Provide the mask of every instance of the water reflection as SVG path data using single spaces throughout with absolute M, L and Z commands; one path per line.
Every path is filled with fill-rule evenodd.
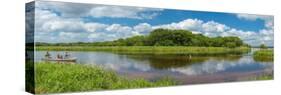
M 231 61 L 231 60 L 235 61 L 241 58 L 242 57 L 241 55 L 237 55 L 221 56 L 215 56 L 217 57 L 209 56 L 197 56 L 179 55 L 127 55 L 127 57 L 138 61 L 147 61 L 149 62 L 145 62 L 155 69 L 168 69 L 175 68 L 184 67 L 195 64 L 199 64 L 204 62 L 208 60 L 226 60 Z
M 179 68 L 171 69 L 173 71 L 182 73 L 188 75 L 197 75 L 210 74 L 228 72 L 248 72 L 252 71 L 261 70 L 269 68 L 272 68 L 273 64 L 268 64 L 256 62 L 253 60 L 251 56 L 245 56 L 241 58 L 235 61 L 236 60 L 229 61 L 231 60 L 216 60 L 212 59 L 204 62 L 200 64 L 196 64 L 188 67 L 183 67 Z
M 254 60 L 258 62 L 273 62 L 274 60 L 274 58 L 272 57 L 268 57 L 266 56 L 262 57 L 264 56 L 260 57 L 253 57 Z
M 77 63 L 82 64 L 96 64 L 115 71 L 121 74 L 126 74 L 127 77 L 133 76 L 131 77 L 139 76 L 143 78 L 147 78 L 152 79 L 157 77 L 166 76 L 174 76 L 172 77 L 187 76 L 191 77 L 194 76 L 198 76 L 218 74 L 227 73 L 245 73 L 255 71 L 262 71 L 268 69 L 273 71 L 273 66 L 272 62 L 262 62 L 254 60 L 252 56 L 246 55 L 234 55 L 212 56 L 192 56 L 192 57 L 184 55 L 161 55 L 145 54 L 147 55 L 120 54 L 105 52 L 69 52 L 73 56 L 77 57 Z M 45 51 L 36 51 L 35 56 L 35 61 L 41 61 L 40 59 L 44 57 Z M 49 52 L 53 55 L 60 53 L 62 54 L 64 52 L 56 51 Z M 184 79 L 179 79 L 182 80 Z

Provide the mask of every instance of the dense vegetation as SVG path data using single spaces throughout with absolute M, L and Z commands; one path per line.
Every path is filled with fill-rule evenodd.
M 255 51 L 253 55 L 254 59 L 254 60 L 258 61 L 267 62 L 272 62 L 274 59 L 274 54 L 273 50 L 269 49 L 264 49 L 256 51 Z
M 106 51 L 115 53 L 138 54 L 175 54 L 202 55 L 219 55 L 226 56 L 222 54 L 241 54 L 250 51 L 249 45 L 245 44 L 240 38 L 236 37 L 208 37 L 201 34 L 193 34 L 191 31 L 183 30 L 155 29 L 148 35 L 135 36 L 123 39 L 113 40 L 115 41 L 95 42 L 87 42 L 65 43 L 36 43 L 36 50 L 65 51 Z M 35 81 L 36 84 L 35 89 L 35 93 L 53 93 L 64 92 L 87 91 L 95 90 L 116 89 L 134 88 L 153 87 L 174 85 L 179 84 L 176 82 L 168 78 L 164 78 L 156 81 L 150 81 L 142 79 L 127 79 L 117 75 L 117 74 L 112 71 L 105 70 L 101 67 L 90 65 L 68 64 L 54 64 L 46 62 L 39 62 L 35 64 L 35 74 L 36 72 Z M 165 60 L 161 60 L 161 62 L 151 62 L 153 67 L 160 69 L 171 67 L 178 67 L 189 64 L 189 63 L 182 64 L 182 62 L 176 63 L 174 62 L 182 60 L 176 59 L 168 59 L 172 57 L 166 57 Z M 265 45 L 261 45 L 262 50 L 254 53 L 254 59 L 264 61 L 264 59 L 268 60 L 273 61 L 273 50 L 264 50 L 267 48 Z M 189 60 L 191 65 L 192 61 L 196 63 L 206 60 L 202 57 L 201 59 L 195 57 L 189 58 L 192 56 L 183 56 L 185 57 L 184 61 Z M 254 79 L 261 80 L 272 79 L 274 75 L 270 76 L 263 75 L 258 77 Z M 230 59 L 235 60 L 239 59 L 241 56 L 231 56 Z M 165 65 L 162 64 L 170 62 L 168 61 L 173 61 L 173 64 Z M 134 57 L 139 60 L 144 60 L 135 56 Z M 223 57 L 223 61 L 227 59 L 226 57 Z M 150 57 L 146 56 L 145 61 Z M 30 85 L 31 89 L 34 85 Z M 162 55 L 158 57 L 165 57 Z
M 54 44 L 46 43 L 36 43 L 37 46 L 189 46 L 218 47 L 229 47 L 231 48 L 243 46 L 250 46 L 246 44 L 239 38 L 237 37 L 208 37 L 201 34 L 193 34 L 192 32 L 185 30 L 180 30 L 160 29 L 155 29 L 148 35 L 135 36 L 124 39 L 120 39 L 112 41 L 98 42 L 91 42 L 85 43 L 87 42 L 67 43 L 58 43 Z
M 93 46 L 70 46 L 72 47 L 66 46 L 38 46 L 37 45 L 36 50 L 40 50 L 59 51 L 101 51 L 117 53 L 130 54 L 180 54 L 199 55 L 213 55 L 232 54 L 241 54 L 250 51 L 250 48 L 244 47 L 229 48 L 223 47 L 195 47 L 175 46 Z
M 267 46 L 265 44 L 261 44 L 260 47 L 262 49 L 267 49 Z
M 270 80 L 274 79 L 274 75 L 272 74 L 263 74 L 259 76 L 253 78 L 252 80 Z
M 113 72 L 104 70 L 100 67 L 96 66 L 91 66 L 76 64 L 57 64 L 42 62 L 35 64 L 35 72 L 36 70 L 35 82 L 36 84 L 35 91 L 37 94 L 42 93 L 53 93 L 66 92 L 85 91 L 96 90 L 115 89 L 136 88 L 150 87 L 154 87 L 175 85 L 178 84 L 174 81 L 168 78 L 164 78 L 156 81 L 149 81 L 142 79 L 126 79 L 122 77 L 119 76 Z
M 25 87 L 26 91 L 31 93 L 35 93 L 34 88 L 35 90 L 35 81 L 34 76 L 35 78 L 34 67 L 34 62 L 30 60 L 26 60 L 25 69 Z

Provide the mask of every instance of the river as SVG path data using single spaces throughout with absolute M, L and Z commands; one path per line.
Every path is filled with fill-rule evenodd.
M 216 82 L 239 81 L 250 80 L 254 77 L 261 75 L 268 74 L 273 74 L 273 62 L 263 62 L 255 61 L 251 55 L 251 53 L 240 55 L 233 55 L 211 56 L 197 56 L 175 55 L 158 55 L 148 54 L 144 55 L 136 54 L 138 55 L 130 54 L 120 54 L 108 52 L 91 52 L 67 51 L 72 56 L 77 58 L 76 64 L 93 64 L 97 65 L 102 66 L 106 69 L 112 70 L 116 72 L 121 76 L 128 78 L 141 78 L 149 80 L 154 80 L 165 77 L 169 77 L 174 79 L 183 84 L 211 83 Z M 35 62 L 43 61 L 40 59 L 44 58 L 46 51 L 35 51 Z M 64 51 L 50 51 L 50 54 L 54 57 L 58 54 L 64 54 Z

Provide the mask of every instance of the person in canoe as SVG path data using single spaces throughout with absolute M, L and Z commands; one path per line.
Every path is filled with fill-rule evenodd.
M 51 56 L 48 50 L 45 55 L 45 58 L 50 59 L 51 59 Z
M 65 52 L 65 56 L 64 57 L 65 59 L 69 59 L 70 58 L 70 54 L 67 52 Z
M 57 54 L 57 59 L 63 59 L 63 56 L 59 54 Z

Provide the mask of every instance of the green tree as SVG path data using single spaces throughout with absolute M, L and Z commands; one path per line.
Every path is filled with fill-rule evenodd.
M 225 42 L 225 47 L 234 48 L 236 47 L 236 43 L 234 42 L 227 42 L 226 44 Z
M 156 29 L 150 32 L 150 34 L 146 35 L 140 35 L 122 39 L 122 38 L 113 41 L 95 42 L 86 42 L 66 43 L 56 43 L 52 44 L 48 43 L 43 43 L 37 42 L 36 45 L 39 46 L 44 46 L 48 45 L 52 46 L 201 46 L 210 47 L 208 46 L 217 47 L 229 47 L 231 48 L 243 46 L 250 46 L 247 44 L 243 43 L 243 41 L 238 37 L 231 36 L 227 37 L 211 37 L 205 36 L 201 34 L 194 34 L 190 31 L 186 30 L 179 30 L 163 29 L 159 28 L 161 29 Z M 260 47 L 263 48 L 267 48 L 264 44 Z
M 267 49 L 267 46 L 265 44 L 261 44 L 260 47 L 262 49 Z
M 156 42 L 154 46 L 175 46 L 176 44 L 172 42 L 174 41 L 171 40 L 165 40 L 157 42 Z
M 191 45 L 192 33 L 190 31 L 182 30 L 177 30 L 161 29 L 157 29 L 153 31 L 152 31 L 148 37 L 148 41 L 150 45 L 164 45 L 162 46 L 170 45 L 183 46 L 187 46 Z M 166 42 L 170 43 L 168 44 L 164 43 Z

